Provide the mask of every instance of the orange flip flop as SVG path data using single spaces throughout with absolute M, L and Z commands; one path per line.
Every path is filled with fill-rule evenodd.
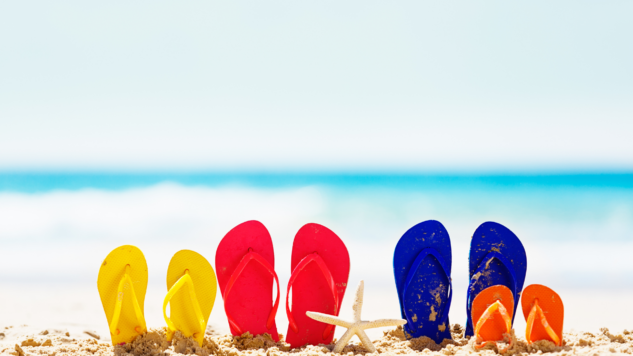
M 558 346 L 562 346 L 562 336 L 564 313 L 564 309 L 562 300 L 558 294 L 551 289 L 542 285 L 534 284 L 525 288 L 522 294 L 521 300 L 522 310 L 527 322 L 526 331 L 526 339 L 529 344 L 535 341 L 542 340 L 549 340 L 553 342 Z
M 490 343 L 495 343 L 504 339 L 503 334 L 511 333 L 514 307 L 514 298 L 511 290 L 505 286 L 501 285 L 496 285 L 487 288 L 480 292 L 475 298 L 472 304 L 471 313 L 472 320 L 475 324 L 474 336 L 483 343 L 475 347 L 482 348 Z M 505 352 L 511 345 L 498 352 Z

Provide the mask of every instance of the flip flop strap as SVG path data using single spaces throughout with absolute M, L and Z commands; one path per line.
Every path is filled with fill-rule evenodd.
M 549 324 L 541 308 L 538 304 L 538 299 L 534 299 L 534 304 L 527 319 L 526 334 L 526 340 L 530 345 L 534 340 L 531 339 L 531 335 L 533 328 L 535 319 L 538 313 L 538 315 L 541 323 L 545 329 L 547 333 L 552 339 L 557 346 L 561 346 L 561 340 L 560 338 Z
M 324 260 L 315 252 L 306 256 L 297 264 L 292 273 L 288 283 L 286 299 L 286 310 L 290 326 L 296 334 L 299 330 L 295 320 L 290 309 L 289 300 L 290 291 L 297 277 L 305 268 L 308 264 L 312 262 L 316 263 L 324 276 L 332 294 L 335 302 L 335 308 L 334 315 L 338 315 L 339 301 L 335 283 L 331 272 Z M 323 339 L 327 339 L 336 325 L 328 325 L 322 335 Z
M 226 303 L 230 292 L 235 282 L 243 272 L 248 263 L 252 261 L 258 262 L 274 277 L 277 287 L 277 295 L 272 309 L 268 317 L 266 325 L 267 329 L 271 329 L 275 321 L 275 317 L 278 309 L 280 294 L 280 290 L 278 277 L 270 263 L 262 256 L 249 248 L 249 252 L 244 255 L 232 274 L 224 292 L 224 301 L 225 311 L 230 325 L 236 330 L 238 334 L 242 335 L 244 333 L 235 320 L 231 315 L 226 307 Z
M 193 306 L 195 314 L 199 324 L 201 333 L 205 333 L 206 321 L 203 315 L 195 292 L 194 283 L 189 273 L 189 270 L 186 270 L 184 275 L 170 288 L 164 300 L 163 309 L 164 318 L 170 331 L 175 332 L 177 329 L 175 325 L 167 315 L 166 310 L 168 304 L 176 293 L 182 288 L 187 285 L 191 302 Z
M 124 297 L 124 293 L 123 289 L 127 281 L 129 288 L 131 292 L 132 302 L 136 317 L 140 325 L 135 328 L 136 333 L 142 334 L 146 329 L 146 325 L 143 313 L 138 302 L 134 289 L 133 283 L 129 275 L 131 268 L 129 264 L 125 268 L 125 272 L 119 283 L 117 291 L 117 298 L 111 323 L 110 322 L 109 328 L 112 335 L 118 335 L 120 332 L 117 327 L 120 320 L 120 316 Z
M 475 328 L 475 336 L 479 339 L 479 333 L 486 321 L 492 318 L 495 312 L 499 312 L 503 319 L 505 323 L 506 329 L 506 333 L 510 333 L 512 326 L 512 319 L 504 305 L 498 300 L 497 300 L 486 309 L 477 322 Z M 489 341 L 488 339 L 484 341 Z
M 452 280 L 449 274 L 445 259 L 433 248 L 424 248 L 419 253 L 408 272 L 402 294 L 401 298 L 404 302 L 406 294 L 410 284 L 415 277 L 417 271 L 426 257 L 432 256 L 437 260 L 449 282 L 449 291 L 448 302 L 443 307 L 440 313 L 439 311 L 441 324 L 446 322 L 448 319 L 448 313 L 445 312 L 448 307 L 450 307 L 452 300 Z M 407 325 L 412 325 L 413 323 L 412 319 L 407 315 L 406 308 L 403 308 L 405 316 L 407 320 Z

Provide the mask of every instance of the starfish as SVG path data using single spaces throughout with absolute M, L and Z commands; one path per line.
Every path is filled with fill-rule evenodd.
M 348 322 L 336 316 L 314 312 L 306 312 L 307 316 L 315 320 L 329 324 L 336 325 L 349 329 L 344 334 L 337 342 L 333 350 L 334 353 L 340 353 L 354 335 L 357 335 L 364 347 L 371 353 L 375 353 L 376 349 L 372 342 L 363 330 L 380 327 L 405 325 L 407 321 L 403 319 L 381 319 L 373 321 L 365 321 L 361 320 L 361 311 L 363 302 L 364 286 L 364 281 L 361 280 L 357 289 L 355 299 L 353 306 L 354 314 L 354 322 Z

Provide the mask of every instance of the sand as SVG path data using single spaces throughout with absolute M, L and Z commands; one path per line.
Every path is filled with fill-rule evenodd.
M 171 343 L 166 340 L 164 328 L 152 329 L 132 342 L 125 345 L 112 346 L 110 342 L 100 341 L 100 336 L 89 330 L 80 335 L 72 335 L 66 331 L 57 329 L 34 330 L 25 326 L 19 327 L 7 327 L 0 331 L 0 355 L 29 356 L 43 355 L 50 356 L 64 356 L 68 355 L 85 356 L 162 356 L 182 354 L 204 356 L 322 356 L 330 353 L 335 344 L 304 347 L 292 350 L 283 340 L 276 342 L 268 335 L 253 336 L 247 333 L 239 337 L 228 335 L 217 335 L 212 329 L 208 329 L 202 348 L 192 338 L 187 338 L 177 332 Z M 573 332 L 564 334 L 565 346 L 559 347 L 548 341 L 542 341 L 529 345 L 521 338 L 514 335 L 507 335 L 508 344 L 489 345 L 482 349 L 476 349 L 474 339 L 467 340 L 463 336 L 463 328 L 458 325 L 451 325 L 454 341 L 446 340 L 440 345 L 425 337 L 407 340 L 401 327 L 386 331 L 382 337 L 373 341 L 379 354 L 392 355 L 497 355 L 500 349 L 510 346 L 504 355 L 548 354 L 555 355 L 582 355 L 629 354 L 633 353 L 633 332 L 625 331 L 615 335 L 605 328 L 599 334 Z M 362 346 L 356 343 L 350 343 L 341 354 L 346 356 L 369 355 Z

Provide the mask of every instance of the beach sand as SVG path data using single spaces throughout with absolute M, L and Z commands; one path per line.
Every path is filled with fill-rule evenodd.
M 101 340 L 100 336 L 92 332 L 72 334 L 64 329 L 39 329 L 26 326 L 4 327 L 0 332 L 1 341 L 0 354 L 4 355 L 27 356 L 41 355 L 54 356 L 79 355 L 154 356 L 164 355 L 193 354 L 201 356 L 217 355 L 224 356 L 321 356 L 330 354 L 334 345 L 307 346 L 293 350 L 282 341 L 276 343 L 267 335 L 254 337 L 247 333 L 238 338 L 228 335 L 218 335 L 212 328 L 208 328 L 202 348 L 193 339 L 183 337 L 178 331 L 171 342 L 167 342 L 164 328 L 152 329 L 129 344 L 113 346 L 108 342 Z M 504 355 L 550 354 L 555 355 L 582 355 L 627 354 L 633 353 L 633 333 L 626 331 L 614 335 L 607 329 L 602 329 L 598 334 L 586 333 L 564 333 L 564 346 L 558 347 L 548 341 L 540 341 L 528 346 L 523 338 L 508 335 L 509 344 L 489 345 L 480 350 L 476 349 L 474 339 L 466 340 L 463 336 L 463 328 L 459 325 L 451 325 L 454 341 L 445 340 L 440 346 L 425 337 L 407 340 L 401 327 L 384 331 L 383 336 L 373 341 L 379 354 L 410 355 L 492 355 L 499 354 L 499 350 L 509 346 Z M 369 355 L 362 346 L 357 344 L 358 340 L 354 339 L 340 354 L 348 356 L 359 355 Z
M 7 284 L 0 291 L 0 355 L 20 355 L 16 349 L 15 344 L 27 355 L 61 356 L 66 355 L 110 355 L 116 352 L 111 345 L 105 316 L 94 284 L 61 284 L 54 286 Z M 559 355 L 585 355 L 623 353 L 633 353 L 633 335 L 623 330 L 631 328 L 632 308 L 624 308 L 633 297 L 630 291 L 571 290 L 562 292 L 566 305 L 565 336 L 566 346 L 562 348 L 551 348 L 547 343 L 536 348 L 527 347 L 524 340 L 525 322 L 523 315 L 516 315 L 514 326 L 518 338 L 515 353 L 524 353 L 553 350 Z M 289 352 L 284 344 L 274 345 L 260 338 L 249 342 L 247 337 L 235 340 L 227 336 L 228 328 L 220 297 L 211 314 L 207 345 L 217 345 L 197 352 L 202 355 L 211 354 L 230 356 L 262 355 L 271 356 L 287 353 L 309 355 L 324 354 L 327 348 L 310 347 Z M 456 343 L 441 348 L 425 340 L 410 341 L 400 340 L 398 332 L 383 333 L 390 328 L 368 329 L 368 334 L 380 352 L 387 354 L 433 354 L 438 355 L 475 354 L 473 348 L 456 333 L 455 337 Z M 390 292 L 381 294 L 380 286 L 367 285 L 364 315 L 365 320 L 399 317 L 397 296 Z M 164 325 L 161 311 L 164 290 L 154 285 L 149 287 L 145 306 L 147 322 L 150 329 Z M 173 347 L 157 346 L 152 348 L 138 348 L 136 355 L 148 354 L 143 350 L 153 350 L 154 354 L 183 353 Z M 458 322 L 465 319 L 464 305 L 456 301 L 451 311 L 451 320 Z M 341 311 L 341 318 L 352 318 L 352 298 L 345 298 Z M 281 312 L 278 316 L 278 330 L 284 334 L 288 324 Z M 344 353 L 363 354 L 362 348 L 349 347 Z M 339 338 L 344 333 L 344 328 L 336 328 L 335 337 Z M 495 354 L 494 350 L 478 352 L 484 356 Z M 246 345 L 262 345 L 249 350 L 243 350 Z M 160 332 L 149 334 L 159 341 Z M 465 296 L 456 293 L 456 300 L 464 300 Z M 86 332 L 100 336 L 96 340 Z M 599 328 L 609 326 L 610 332 Z M 354 337 L 351 342 L 359 342 Z

